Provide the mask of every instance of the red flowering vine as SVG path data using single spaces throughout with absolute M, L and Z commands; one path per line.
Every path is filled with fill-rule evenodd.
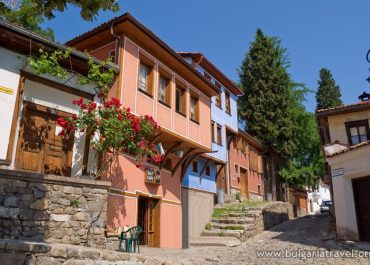
M 115 159 L 123 152 L 127 152 L 136 154 L 137 167 L 144 166 L 147 160 L 159 163 L 163 160 L 163 156 L 159 154 L 154 145 L 148 146 L 147 141 L 153 138 L 159 133 L 160 127 L 154 119 L 150 116 L 137 116 L 131 113 L 130 108 L 126 108 L 122 107 L 120 101 L 114 97 L 106 101 L 98 107 L 96 102 L 86 101 L 82 98 L 77 100 L 73 100 L 73 104 L 80 107 L 80 111 L 78 115 L 74 115 L 70 118 L 66 119 L 59 117 L 57 122 L 63 129 L 59 134 L 63 136 L 77 131 L 84 132 L 96 137 L 91 137 L 92 147 L 103 154 L 109 153 L 108 164 L 102 166 L 97 175 L 98 178 L 104 170 L 108 168 Z

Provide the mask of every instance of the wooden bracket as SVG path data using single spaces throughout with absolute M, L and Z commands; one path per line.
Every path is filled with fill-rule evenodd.
M 211 159 L 207 159 L 206 162 L 202 168 L 202 170 L 200 172 L 199 176 L 201 177 L 203 174 L 205 170 L 209 163 L 210 163 Z
M 218 171 L 217 170 L 216 177 L 216 181 L 218 177 L 222 170 L 225 166 L 225 164 L 222 164 Z
M 189 156 L 196 148 L 190 148 L 183 156 L 178 162 L 172 171 L 172 176 L 174 175 L 178 168 Z
M 159 168 L 159 169 L 163 169 L 162 168 L 164 164 L 166 159 L 171 152 L 176 148 L 180 146 L 181 146 L 182 142 L 177 142 L 171 146 L 167 151 L 166 149 L 165 155 L 162 162 L 160 163 Z

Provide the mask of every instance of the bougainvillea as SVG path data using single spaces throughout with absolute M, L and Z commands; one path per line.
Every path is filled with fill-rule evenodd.
M 61 136 L 69 135 L 77 131 L 84 132 L 88 135 L 91 135 L 91 140 L 92 148 L 101 153 L 108 154 L 97 173 L 97 177 L 100 177 L 103 172 L 112 164 L 119 154 L 125 152 L 136 155 L 136 163 L 137 167 L 144 166 L 146 161 L 152 161 L 159 164 L 163 158 L 158 152 L 154 145 L 148 145 L 148 141 L 154 137 L 159 133 L 160 127 L 154 119 L 150 116 L 137 116 L 131 113 L 129 108 L 122 107 L 120 101 L 115 98 L 105 101 L 99 107 L 96 102 L 86 101 L 82 98 L 73 101 L 73 104 L 79 106 L 80 110 L 78 115 L 74 115 L 70 118 L 66 119 L 59 117 L 57 121 L 59 126 L 63 128 L 60 133 Z

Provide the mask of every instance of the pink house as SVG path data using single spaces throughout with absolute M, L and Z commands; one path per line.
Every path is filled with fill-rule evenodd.
M 143 226 L 142 243 L 149 246 L 168 248 L 182 248 L 182 228 L 181 183 L 187 167 L 200 155 L 211 151 L 211 136 L 210 132 L 211 116 L 210 106 L 211 102 L 211 97 L 217 95 L 219 89 L 198 72 L 152 32 L 127 13 L 103 24 L 71 40 L 67 44 L 79 50 L 87 50 L 94 56 L 100 59 L 104 59 L 111 56 L 120 67 L 120 72 L 118 78 L 111 91 L 112 95 L 120 99 L 124 107 L 129 107 L 134 114 L 152 116 L 162 127 L 160 135 L 151 142 L 162 144 L 166 153 L 164 162 L 159 165 L 147 163 L 146 169 L 137 168 L 133 156 L 129 154 L 122 155 L 110 174 L 106 179 L 112 181 L 112 186 L 108 199 L 108 229 L 126 225 L 134 226 L 138 225 Z
M 229 150 L 229 158 L 230 174 L 231 190 L 233 194 L 240 193 L 241 199 L 264 200 L 264 176 L 265 160 L 262 153 L 265 151 L 265 147 L 249 134 L 243 131 L 239 130 L 238 134 L 234 137 Z

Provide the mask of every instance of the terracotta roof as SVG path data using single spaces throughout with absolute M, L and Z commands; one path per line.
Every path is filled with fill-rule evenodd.
M 336 113 L 351 111 L 363 110 L 364 109 L 370 108 L 370 100 L 366 100 L 368 101 L 361 101 L 356 103 L 334 107 L 324 109 L 320 109 L 316 111 L 317 115 L 328 115 Z
M 262 152 L 267 150 L 267 147 L 265 146 L 258 140 L 250 134 L 247 132 L 239 128 L 238 130 L 239 134 L 240 134 L 245 137 L 251 142 L 253 143 L 255 148 L 260 149 L 259 151 L 263 151 Z
M 350 146 L 347 148 L 331 154 L 326 156 L 329 158 L 332 157 L 345 153 L 356 150 L 360 149 L 362 147 L 370 145 L 370 140 L 363 142 L 356 145 Z
M 220 70 L 209 60 L 203 54 L 199 52 L 176 52 L 182 56 L 190 56 L 192 57 L 197 56 L 201 57 L 201 61 L 202 61 L 208 64 L 214 71 L 218 72 L 223 79 L 230 85 L 230 87 L 226 87 L 230 90 L 236 95 L 241 95 L 244 93 L 243 92 L 240 87 L 238 87 L 236 83 L 230 79 Z

